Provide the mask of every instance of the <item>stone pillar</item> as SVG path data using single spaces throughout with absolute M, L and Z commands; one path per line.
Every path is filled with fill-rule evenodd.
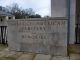
M 66 17 L 67 15 L 67 5 L 66 0 L 51 0 L 51 16 L 54 17 Z
M 75 23 L 76 17 L 75 19 L 76 15 L 76 0 L 71 0 L 70 9 L 70 39 L 69 43 L 72 44 L 74 44 L 76 40 L 75 37 L 76 37 L 75 34 L 76 36 L 75 31 Z
M 51 16 L 54 17 L 69 17 L 67 16 L 68 12 L 67 9 L 68 11 L 67 4 L 67 0 L 51 0 Z M 75 20 L 76 15 L 75 11 L 76 13 L 76 0 L 70 0 L 70 35 L 69 42 L 70 44 L 74 44 L 75 42 L 75 22 L 76 18 Z

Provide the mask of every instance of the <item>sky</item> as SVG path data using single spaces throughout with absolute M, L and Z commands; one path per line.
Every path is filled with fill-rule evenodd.
M 32 8 L 35 12 L 36 14 L 40 14 L 42 16 L 48 16 L 46 15 L 50 16 L 50 0 L 0 0 L 0 6 L 7 7 L 5 6 L 10 6 L 14 3 L 16 3 L 20 6 L 18 7 L 22 7 L 23 9 Z

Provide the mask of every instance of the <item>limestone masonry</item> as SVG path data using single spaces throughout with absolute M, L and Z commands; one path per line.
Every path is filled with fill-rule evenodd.
M 31 52 L 40 53 L 55 55 L 58 55 L 67 56 L 67 19 L 65 18 L 47 18 L 49 19 L 45 18 L 39 18 L 41 19 L 34 18 L 36 19 L 27 19 L 23 20 L 25 19 L 17 20 L 9 20 L 8 23 L 8 42 L 9 48 L 10 50 L 21 51 Z

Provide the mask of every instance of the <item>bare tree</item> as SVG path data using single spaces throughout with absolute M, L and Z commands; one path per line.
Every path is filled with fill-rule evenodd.
M 7 6 L 6 9 L 7 7 L 7 12 L 13 14 L 14 15 L 16 19 L 27 18 L 25 17 L 30 18 L 41 18 L 41 17 L 39 14 L 35 14 L 34 10 L 31 8 L 27 9 L 23 9 L 18 6 L 19 5 L 15 3 L 11 6 Z

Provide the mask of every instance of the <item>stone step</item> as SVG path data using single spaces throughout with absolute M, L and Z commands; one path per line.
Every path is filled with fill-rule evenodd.
M 50 60 L 51 58 L 51 56 L 49 55 L 37 54 L 35 58 L 33 59 L 36 60 Z
M 51 60 L 69 60 L 69 57 L 65 57 L 59 56 L 55 56 L 51 58 L 53 59 Z
M 33 60 L 33 59 L 35 56 L 35 54 L 23 54 L 17 59 L 15 60 Z
M 22 53 L 20 52 L 15 52 L 17 53 L 12 53 L 5 56 L 5 58 L 15 58 L 16 59 L 22 55 Z

